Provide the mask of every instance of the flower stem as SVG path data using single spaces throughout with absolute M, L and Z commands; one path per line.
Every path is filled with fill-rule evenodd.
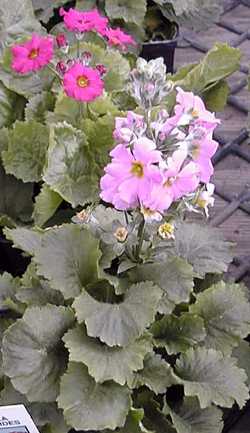
M 145 220 L 143 219 L 140 224 L 138 230 L 138 243 L 136 247 L 136 260 L 139 261 L 140 257 L 141 249 L 142 249 L 144 233 L 145 225 Z

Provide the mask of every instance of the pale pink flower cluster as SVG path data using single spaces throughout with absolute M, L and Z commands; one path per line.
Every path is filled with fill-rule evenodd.
M 212 113 L 206 109 L 201 99 L 190 92 L 186 92 L 178 87 L 177 92 L 177 103 L 172 117 L 168 117 L 166 113 L 160 113 L 159 119 L 149 125 L 149 129 L 154 131 L 150 138 L 144 117 L 129 111 L 127 118 L 117 118 L 114 136 L 118 144 L 110 154 L 112 159 L 105 169 L 105 174 L 101 180 L 101 197 L 105 202 L 112 203 L 117 210 L 128 210 L 140 207 L 145 214 L 152 215 L 157 219 L 167 211 L 171 205 L 197 191 L 201 183 L 209 183 L 213 170 L 211 159 L 219 144 L 212 139 L 213 131 L 219 122 Z M 201 193 L 199 198 L 205 210 L 207 205 L 213 203 L 210 192 L 213 187 L 209 186 L 209 192 Z M 176 141 L 174 150 L 168 152 L 168 142 Z

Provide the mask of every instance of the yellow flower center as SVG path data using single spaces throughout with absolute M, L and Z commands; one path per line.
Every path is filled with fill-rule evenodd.
M 196 206 L 197 204 L 200 208 L 205 209 L 207 205 L 207 201 L 201 198 L 198 198 L 196 202 Z
M 137 161 L 132 163 L 131 173 L 136 176 L 136 177 L 141 178 L 144 176 L 144 171 L 143 164 L 141 162 Z
M 194 111 L 193 109 L 191 113 L 193 117 L 198 117 L 199 115 L 199 114 L 198 110 L 194 109 Z
M 193 146 L 192 150 L 191 154 L 192 152 L 192 157 L 194 158 L 198 158 L 200 154 L 200 146 L 196 144 L 196 145 Z
M 83 75 L 81 77 L 80 75 L 77 79 L 77 83 L 79 87 L 84 88 L 88 86 L 89 81 L 87 77 Z
M 174 238 L 174 225 L 170 223 L 162 223 L 158 229 L 158 234 L 164 239 L 169 239 Z
M 171 187 L 176 179 L 176 177 L 171 177 L 167 179 L 163 186 L 167 188 Z
M 39 54 L 39 50 L 37 49 L 32 49 L 30 52 L 28 57 L 30 57 L 28 58 L 32 60 L 36 58 L 37 58 L 38 54 Z
M 124 227 L 120 227 L 115 231 L 114 235 L 119 242 L 125 242 L 126 238 L 127 240 L 128 233 L 127 229 Z

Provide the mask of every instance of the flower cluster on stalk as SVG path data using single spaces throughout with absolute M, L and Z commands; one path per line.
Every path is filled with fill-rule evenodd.
M 97 9 L 86 11 L 82 11 L 71 8 L 67 11 L 61 8 L 60 12 L 67 30 L 74 33 L 77 46 L 77 54 L 73 56 L 66 35 L 62 32 L 54 38 L 50 36 L 41 36 L 37 34 L 33 34 L 31 38 L 23 43 L 17 44 L 12 47 L 12 68 L 16 73 L 25 74 L 38 71 L 46 66 L 50 67 L 60 80 L 66 95 L 79 101 L 84 102 L 92 101 L 103 94 L 104 87 L 104 76 L 106 72 L 106 65 L 98 64 L 92 65 L 93 61 L 91 53 L 87 52 L 81 52 L 81 42 L 86 34 L 90 32 L 96 32 L 111 47 L 119 48 L 124 52 L 129 45 L 136 45 L 134 39 L 119 28 L 114 29 L 110 28 L 108 19 L 100 14 Z
M 137 63 L 137 69 L 132 71 L 130 89 L 140 108 L 140 114 L 130 111 L 125 118 L 116 118 L 114 137 L 117 143 L 115 147 L 110 153 L 111 161 L 105 168 L 105 173 L 101 180 L 101 197 L 105 202 L 110 203 L 118 210 L 127 210 L 140 209 L 146 221 L 159 220 L 173 207 L 186 208 L 193 210 L 203 209 L 208 215 L 208 206 L 213 205 L 213 198 L 214 186 L 209 182 L 213 173 L 212 157 L 217 150 L 218 144 L 213 138 L 213 132 L 219 122 L 215 115 L 206 109 L 204 104 L 200 97 L 177 86 L 176 104 L 171 117 L 165 109 L 160 109 L 159 105 L 171 88 L 171 83 L 166 81 L 166 72 L 162 60 L 147 63 L 140 58 Z M 151 88 L 148 92 L 144 89 L 146 85 Z M 157 106 L 156 111 L 152 110 Z

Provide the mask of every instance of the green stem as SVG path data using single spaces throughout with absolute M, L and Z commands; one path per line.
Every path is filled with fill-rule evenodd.
M 80 59 L 80 41 L 81 40 L 77 39 L 77 58 Z
M 145 225 L 145 220 L 143 219 L 140 224 L 138 230 L 138 243 L 136 247 L 136 260 L 139 261 L 140 257 L 141 249 L 142 249 L 144 233 Z

